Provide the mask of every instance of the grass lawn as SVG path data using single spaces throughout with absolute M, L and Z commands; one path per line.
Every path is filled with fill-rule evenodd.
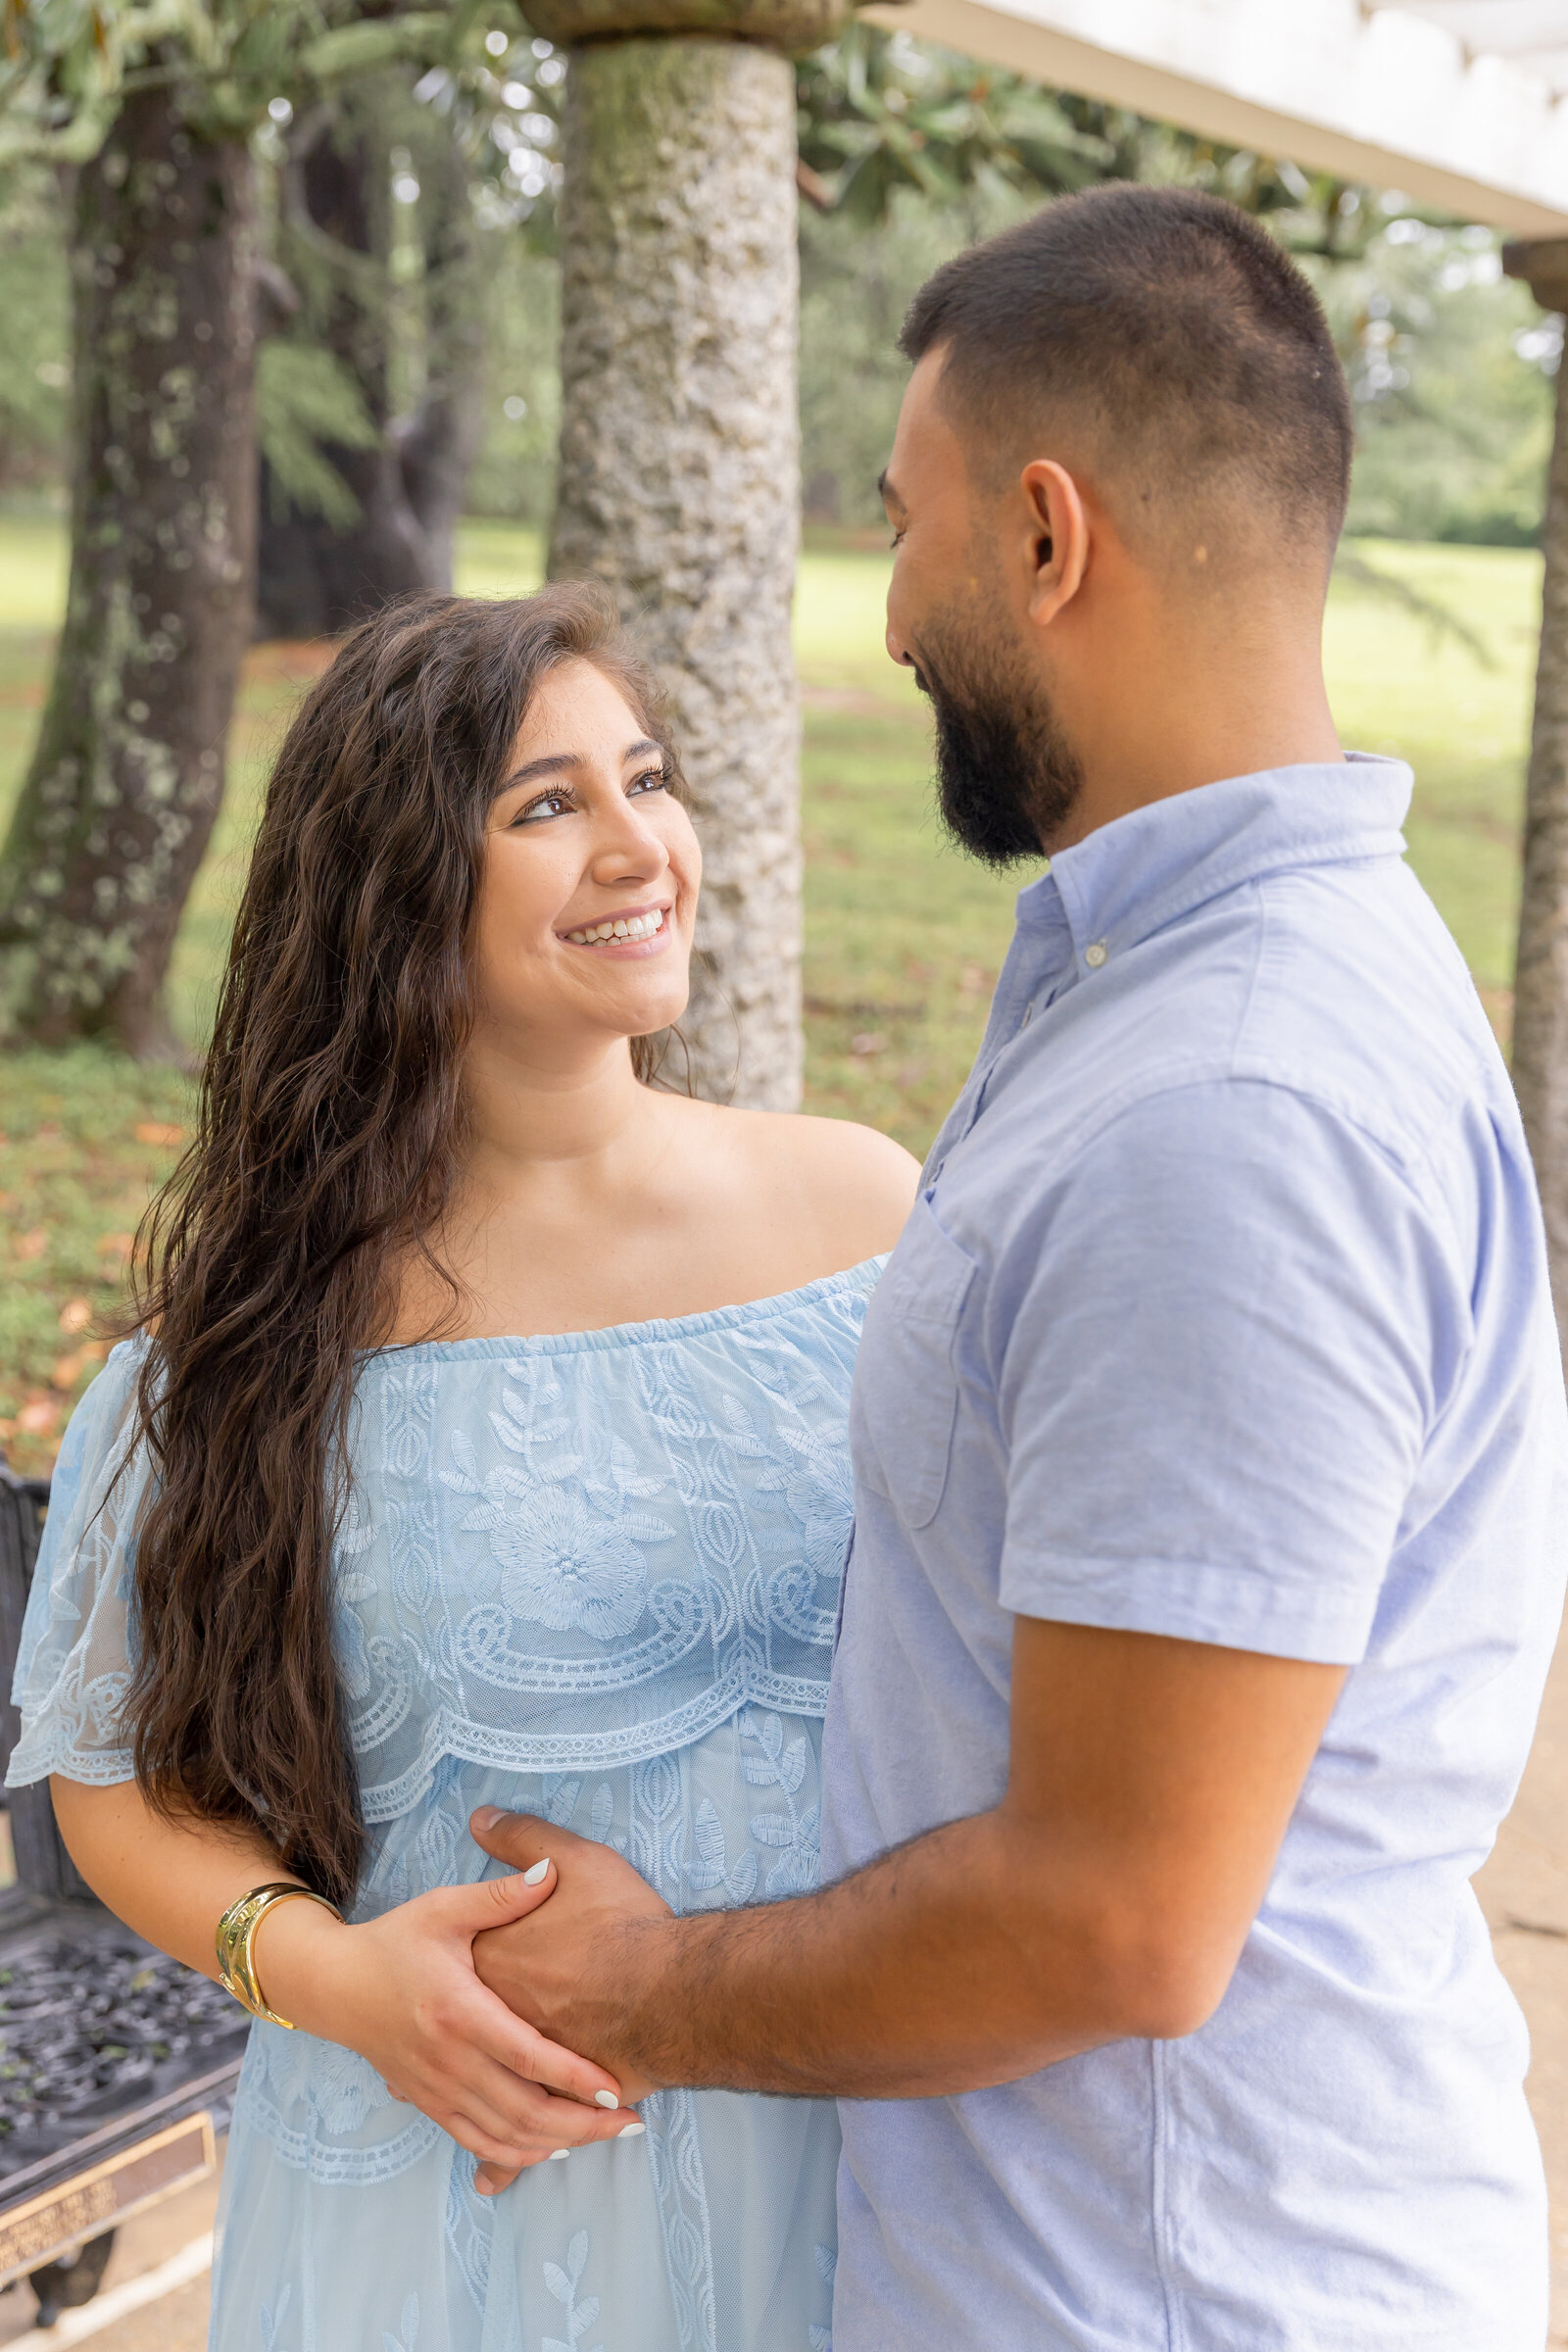
M 796 641 L 806 708 L 808 1102 L 812 1109 L 869 1120 L 922 1150 L 971 1059 L 1008 935 L 1016 882 L 992 877 L 944 843 L 931 812 L 926 711 L 909 679 L 889 665 L 881 642 L 887 553 L 847 535 L 811 534 L 802 563 Z M 1460 614 L 1487 647 L 1491 665 L 1389 601 L 1361 588 L 1337 587 L 1330 606 L 1326 654 L 1335 707 L 1346 743 L 1408 758 L 1418 777 L 1409 836 L 1412 860 L 1455 932 L 1500 1033 L 1506 1035 L 1524 761 L 1539 608 L 1539 560 L 1529 552 L 1382 545 L 1359 552 Z M 73 1397 L 90 1376 L 118 1298 L 126 1240 L 190 1119 L 190 1088 L 180 1076 L 79 1052 L 0 1060 L 0 1441 L 20 1467 L 46 1466 Z M 175 1018 L 193 1040 L 204 1027 L 269 759 L 296 697 L 324 658 L 316 646 L 269 646 L 252 653 L 235 731 L 228 802 L 183 924 L 172 981 Z M 51 629 L 64 597 L 64 546 L 56 524 L 0 520 L 0 823 L 26 758 L 47 674 Z M 459 586 L 476 594 L 517 592 L 538 580 L 538 542 L 506 524 L 469 523 L 461 536 Z

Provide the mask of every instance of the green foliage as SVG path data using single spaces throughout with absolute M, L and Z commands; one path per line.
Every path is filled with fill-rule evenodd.
M 1115 161 L 1109 142 L 1076 126 L 1054 94 L 1017 76 L 853 21 L 834 43 L 803 62 L 797 77 L 802 159 L 822 183 L 822 200 L 863 229 L 886 222 L 895 189 L 912 187 L 938 206 L 952 206 L 966 192 L 989 181 L 1037 192 L 1056 192 L 1085 185 L 1109 173 Z
M 1543 319 L 1525 287 L 1500 275 L 1499 241 L 1493 231 L 1379 212 L 1377 229 L 1354 264 L 1314 271 L 1349 373 L 1356 412 L 1358 447 L 1351 506 L 1351 529 L 1389 536 L 1524 544 L 1537 537 L 1551 431 L 1552 382 L 1562 344 L 1559 322 Z
M 262 344 L 257 363 L 257 443 L 270 467 L 273 495 L 308 514 L 318 514 L 336 529 L 348 529 L 360 519 L 359 502 L 323 450 L 323 443 L 352 448 L 372 448 L 380 438 L 353 375 L 328 350 L 318 345 L 276 336 Z
M 901 323 L 913 294 L 935 269 L 969 242 L 1022 217 L 1039 202 L 992 180 L 957 203 L 940 208 L 910 193 L 894 198 L 885 224 L 869 233 L 843 210 L 822 215 L 803 207 L 800 231 L 801 287 L 800 400 L 803 479 L 808 518 L 869 526 L 883 523 L 876 480 L 887 460 L 908 368 L 895 346 Z
M 23 1053 L 6 1060 L 5 1129 L 0 1135 L 0 1250 L 8 1276 L 0 1288 L 0 1446 L 23 1469 L 44 1470 L 52 1459 L 69 1407 L 100 1365 L 123 1300 L 122 1280 L 128 1245 L 153 1188 L 167 1175 L 193 1121 L 191 1083 L 174 1070 L 139 1067 L 99 1048 L 77 1047 L 64 1054 Z
M 808 171 L 807 193 L 821 211 L 842 211 L 861 228 L 885 226 L 901 191 L 915 190 L 937 209 L 952 211 L 967 196 L 993 201 L 1002 190 L 1038 199 L 1112 178 L 1186 185 L 1221 195 L 1256 216 L 1269 216 L 1292 250 L 1334 255 L 1358 250 L 1370 214 L 1365 191 L 1326 174 L 1308 175 L 1289 162 L 1216 142 L 1071 93 L 1054 90 L 964 55 L 853 20 L 838 39 L 801 64 L 797 78 L 801 154 Z
M 0 486 L 10 490 L 34 487 L 58 478 L 65 464 L 69 405 L 71 329 L 66 209 L 56 174 L 49 168 L 25 163 L 0 176 L 0 312 L 7 323 L 0 345 Z
M 560 408 L 560 275 L 553 261 L 529 250 L 521 236 L 504 231 L 488 236 L 484 281 L 486 376 L 484 437 L 469 485 L 468 508 L 475 514 L 512 517 L 540 529 L 548 526 L 553 502 Z
M 0 31 L 0 161 L 27 153 L 79 164 L 95 154 L 107 135 L 123 95 L 132 89 L 168 85 L 192 127 L 208 137 L 246 136 L 263 119 L 280 93 L 305 103 L 338 82 L 394 64 L 434 64 L 482 52 L 483 34 L 496 13 L 516 22 L 513 0 L 454 0 L 445 9 L 366 8 L 360 0 L 4 0 Z

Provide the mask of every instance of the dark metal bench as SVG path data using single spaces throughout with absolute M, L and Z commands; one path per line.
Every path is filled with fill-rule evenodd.
M 0 2290 L 26 2276 L 38 2293 L 40 2325 L 96 2292 L 119 2223 L 212 2174 L 216 2137 L 228 2123 L 248 2020 L 220 1988 L 152 1948 L 111 1917 L 77 1874 L 59 1836 L 47 1783 L 7 1793 L 17 1883 L 0 1893 Z M 49 1486 L 18 1475 L 0 1455 L 0 1776 L 21 1730 L 10 1690 Z

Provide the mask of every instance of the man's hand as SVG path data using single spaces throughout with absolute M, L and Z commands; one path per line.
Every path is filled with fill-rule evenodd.
M 993 1809 L 932 1830 L 818 1894 L 678 1920 L 614 1853 L 523 1817 L 473 1818 L 477 1841 L 515 1869 L 554 1856 L 561 1889 L 528 1921 L 481 1936 L 474 1949 L 480 1979 L 547 2037 L 607 2067 L 635 2098 L 662 2084 L 858 2098 L 942 2096 L 1015 2080 L 1110 2040 L 1180 2037 L 1199 2030 L 1222 1998 L 1267 1887 L 1282 1838 L 1344 1680 L 1344 1667 L 1234 1651 L 1165 1637 L 1017 1619 L 1012 1652 L 1010 1770 Z
M 513 1935 L 505 1925 L 475 1937 L 472 1960 L 480 1981 L 540 2034 L 575 2052 L 613 2047 L 626 2010 L 619 1984 L 634 1968 L 644 1978 L 657 1961 L 646 1927 L 673 1921 L 669 1907 L 613 1849 L 529 1816 L 484 1806 L 471 1816 L 470 1833 L 484 1851 L 521 1871 L 550 1856 L 557 1868 L 557 1886 L 550 1902 L 529 1916 L 530 1935 Z M 624 2055 L 608 2069 L 620 2082 L 623 2100 L 635 2103 L 657 2086 Z

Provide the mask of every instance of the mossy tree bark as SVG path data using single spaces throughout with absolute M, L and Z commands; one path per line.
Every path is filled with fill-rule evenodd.
M 97 1036 L 148 1056 L 173 1051 L 163 989 L 179 917 L 221 800 L 227 732 L 250 620 L 255 518 L 254 388 L 255 181 L 244 139 L 204 140 L 185 126 L 163 91 L 129 96 L 107 145 L 79 174 L 74 246 L 76 450 L 69 608 L 37 745 L 0 859 L 0 1037 L 48 1043 Z
M 795 89 L 786 58 L 736 39 L 604 38 L 571 53 L 566 98 L 560 225 L 563 272 L 563 426 L 552 575 L 596 575 L 608 582 L 668 690 L 706 860 L 699 964 L 684 1031 L 697 1092 L 768 1109 L 798 1106 L 802 1072 L 798 715 L 789 629 L 799 529 Z
M 1555 430 L 1548 473 L 1544 530 L 1543 609 L 1527 794 L 1523 882 L 1515 979 L 1512 1070 L 1542 1198 L 1559 1330 L 1568 1359 L 1568 360 L 1567 355 L 1557 373 Z M 1508 273 L 1525 279 L 1544 309 L 1568 313 L 1568 238 L 1509 246 L 1503 257 Z

